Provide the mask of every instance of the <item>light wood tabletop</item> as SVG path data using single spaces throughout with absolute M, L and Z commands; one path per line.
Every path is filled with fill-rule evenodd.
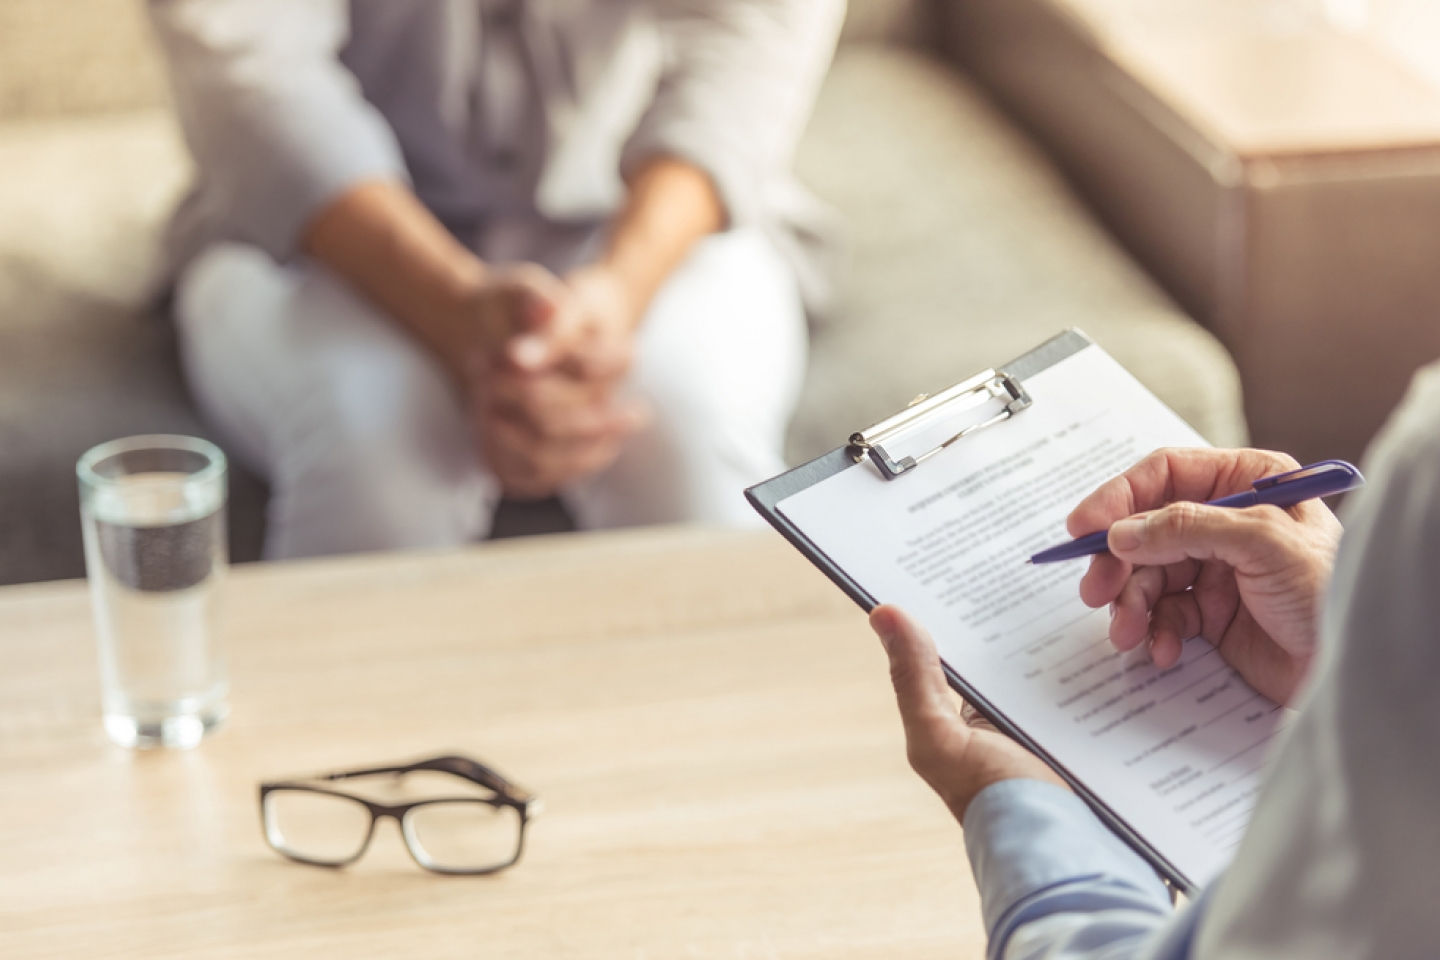
M 679 529 L 510 541 L 454 552 L 365 557 L 236 568 L 227 586 L 223 622 L 230 653 L 233 715 L 225 729 L 193 751 L 133 753 L 107 743 L 100 727 L 97 669 L 88 597 L 80 582 L 0 588 L 0 955 L 10 958 L 61 957 L 634 958 L 981 958 L 984 936 L 959 828 L 908 767 L 882 653 L 856 608 L 775 535 Z M 267 848 L 258 825 L 259 781 L 453 752 L 485 760 L 546 800 L 519 865 L 497 876 L 449 878 L 424 873 L 407 856 L 393 821 L 383 821 L 367 857 L 341 872 L 290 863 Z

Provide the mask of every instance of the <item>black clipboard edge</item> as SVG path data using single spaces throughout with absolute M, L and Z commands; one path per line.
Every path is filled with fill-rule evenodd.
M 843 446 L 777 477 L 745 490 L 746 499 L 778 532 L 818 568 L 839 588 L 867 613 L 880 604 L 851 578 L 778 509 L 779 502 L 857 464 Z
M 846 447 L 840 447 L 789 471 L 745 490 L 746 499 L 769 524 L 867 613 L 880 604 L 778 510 L 778 503 L 857 464 Z M 941 663 L 949 685 L 995 727 L 1038 756 L 1060 776 L 1106 826 L 1152 866 L 1174 888 L 1192 897 L 1198 888 L 1082 783 L 1065 767 L 999 711 L 942 659 Z M 1022 380 L 1063 360 L 1094 343 L 1084 333 L 1073 327 L 1001 368 Z

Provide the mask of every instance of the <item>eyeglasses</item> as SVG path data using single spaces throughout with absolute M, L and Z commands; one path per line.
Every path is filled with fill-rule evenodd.
M 378 820 L 388 817 L 396 820 L 409 853 L 425 870 L 448 875 L 478 875 L 498 872 L 516 863 L 522 853 L 525 830 L 529 820 L 540 812 L 541 801 L 508 781 L 492 769 L 464 756 L 444 756 L 409 764 L 326 774 L 310 778 L 261 784 L 259 796 L 265 837 L 270 846 L 288 859 L 311 865 L 339 868 L 355 862 L 367 851 Z M 432 797 L 398 804 L 384 804 L 315 783 L 390 775 L 392 787 L 411 775 L 425 772 L 438 773 L 461 779 L 485 789 L 486 795 Z

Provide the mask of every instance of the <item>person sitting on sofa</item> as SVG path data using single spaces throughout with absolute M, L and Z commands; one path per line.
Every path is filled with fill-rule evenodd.
M 991 958 L 1042 960 L 1413 958 L 1440 956 L 1440 826 L 1434 813 L 1440 800 L 1440 642 L 1440 369 L 1439 364 L 1418 375 L 1409 396 L 1369 454 L 1369 488 L 1351 495 L 1343 544 L 1335 517 L 1316 501 L 1285 512 L 1271 506 L 1234 511 L 1194 503 L 1248 488 L 1254 478 L 1296 467 L 1292 459 L 1259 451 L 1180 450 L 1154 454 L 1083 501 L 1068 520 L 1075 536 L 1109 527 L 1110 555 L 1097 556 L 1081 585 L 1082 597 L 1092 606 L 1112 604 L 1111 639 L 1122 650 L 1147 644 L 1157 664 L 1174 663 L 1184 638 L 1203 637 L 1256 689 L 1301 710 L 1271 766 L 1245 837 L 1229 869 L 1178 916 L 1154 871 L 1110 832 L 1043 762 L 966 710 L 957 712 L 928 634 L 894 607 L 877 607 L 870 619 L 888 653 L 912 764 L 963 824 L 966 846 L 980 890 Z
M 170 241 L 177 268 L 174 308 L 187 378 L 202 410 L 234 453 L 271 482 L 266 556 L 283 557 L 453 544 L 484 537 L 498 499 L 559 496 L 582 528 L 689 520 L 753 524 L 740 490 L 783 469 L 780 448 L 802 377 L 807 337 L 801 296 L 822 294 L 826 215 L 789 177 L 790 158 L 830 59 L 843 15 L 843 0 L 497 0 L 397 3 L 386 0 L 150 0 L 149 9 L 168 61 L 177 107 L 197 168 L 195 187 L 172 220 Z

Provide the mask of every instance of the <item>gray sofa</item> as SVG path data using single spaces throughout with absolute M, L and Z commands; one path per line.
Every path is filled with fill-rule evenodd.
M 792 462 L 817 455 L 910 399 L 1009 358 L 1069 325 L 1084 329 L 1213 442 L 1232 445 L 1245 439 L 1237 375 L 1222 347 L 1163 296 L 1086 212 L 1041 153 L 963 75 L 919 45 L 930 7 L 889 0 L 853 4 L 844 40 L 798 157 L 798 171 L 815 192 L 838 209 L 848 224 L 849 250 L 841 303 L 828 322 L 814 331 L 809 377 L 787 444 Z M 72 463 L 84 449 L 107 438 L 145 432 L 206 433 L 178 373 L 173 335 L 156 304 L 158 230 L 190 173 L 137 0 L 0 0 L 0 584 L 84 575 Z M 258 557 L 266 490 L 256 478 L 238 475 L 232 487 L 231 536 L 235 560 Z M 498 532 L 553 528 L 556 521 L 544 509 L 508 507 Z

